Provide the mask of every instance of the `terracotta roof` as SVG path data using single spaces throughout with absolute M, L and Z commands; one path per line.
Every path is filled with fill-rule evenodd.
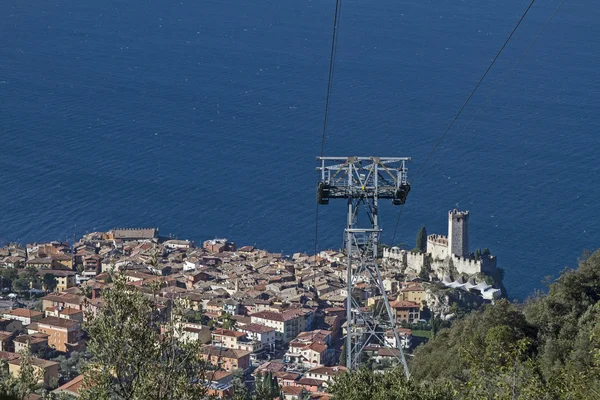
M 255 374 L 259 372 L 278 372 L 285 371 L 287 367 L 286 366 L 286 365 L 280 362 L 279 362 L 270 361 L 263 364 L 256 369 L 253 374 Z
M 54 327 L 58 327 L 65 328 L 69 329 L 79 325 L 78 321 L 73 321 L 73 320 L 55 317 L 50 316 L 42 319 L 38 322 L 38 326 L 43 325 L 48 325 Z
M 0 354 L 0 359 L 6 360 L 10 361 L 11 360 L 20 358 L 20 355 L 16 353 L 10 352 L 1 351 Z
M 299 380 L 298 379 L 298 384 L 312 386 L 319 386 L 323 384 L 323 381 L 321 380 L 310 378 L 304 377 Z
M 10 311 L 6 311 L 2 314 L 4 315 L 9 315 L 19 317 L 34 318 L 43 316 L 43 313 L 35 310 L 33 310 L 22 308 L 16 308 Z
M 377 353 L 378 353 L 379 356 L 390 357 L 400 357 L 400 351 L 397 349 L 384 348 L 380 348 Z
M 327 345 L 322 343 L 312 343 L 311 345 L 307 346 L 307 350 L 308 349 L 318 352 L 318 353 L 322 353 L 327 350 Z
M 206 376 L 210 376 L 210 380 L 213 381 L 219 381 L 227 377 L 231 376 L 235 372 L 231 371 L 215 371 L 213 372 L 208 372 Z
M 83 375 L 79 375 L 70 381 L 59 387 L 52 392 L 56 393 L 65 392 L 69 392 L 74 394 L 77 395 L 81 386 L 83 382 Z
M 64 309 L 60 311 L 60 314 L 71 315 L 82 313 L 81 314 L 84 312 L 82 310 L 74 309 L 75 308 L 65 307 L 67 308 L 62 308 Z
M 260 324 L 252 323 L 251 323 L 238 328 L 244 331 L 255 333 L 264 333 L 271 332 L 275 331 L 275 329 L 270 327 L 265 326 Z
M 35 333 L 37 334 L 29 335 L 20 335 L 15 338 L 14 341 L 20 343 L 36 343 L 47 342 L 48 338 L 49 335 L 40 333 Z
M 302 394 L 304 390 L 303 387 L 295 386 L 282 386 L 281 389 L 285 396 L 298 396 Z
M 201 354 L 212 356 L 218 356 L 222 358 L 239 359 L 243 357 L 248 356 L 251 354 L 250 352 L 241 350 L 226 348 L 222 348 L 214 346 L 204 346 L 200 349 Z
M 262 311 L 249 315 L 252 317 L 281 322 L 285 322 L 290 321 L 299 317 L 299 314 L 294 311 L 288 310 L 283 312 L 266 311 Z
M 48 367 L 60 364 L 57 362 L 34 357 L 31 358 L 31 363 L 36 366 L 47 368 Z M 14 365 L 19 365 L 20 361 L 19 359 L 12 359 L 8 361 L 8 363 Z
M 301 374 L 297 373 L 285 372 L 283 371 L 279 372 L 275 371 L 272 375 L 277 378 L 281 380 L 295 381 L 301 378 Z
M 230 330 L 220 328 L 213 330 L 212 334 L 217 335 L 227 336 L 234 337 L 242 337 L 246 335 L 246 334 L 247 333 Z
M 410 301 L 399 300 L 390 303 L 390 307 L 395 308 L 419 308 L 420 306 L 418 303 Z

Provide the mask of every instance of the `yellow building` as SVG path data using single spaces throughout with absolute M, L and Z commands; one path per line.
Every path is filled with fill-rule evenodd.
M 55 269 L 67 269 L 72 270 L 73 268 L 73 257 L 68 254 L 61 253 L 51 256 L 52 260 L 52 268 Z
M 419 284 L 410 283 L 404 287 L 399 293 L 397 299 L 400 300 L 414 302 L 420 305 L 420 309 L 423 310 L 424 306 L 424 302 L 426 297 L 426 292 L 424 288 Z
M 35 375 L 39 377 L 39 383 L 43 383 L 45 388 L 51 388 L 58 383 L 59 371 L 59 362 L 50 361 L 33 357 L 31 360 Z M 9 368 L 9 372 L 13 377 L 18 378 L 20 374 L 21 366 L 21 360 L 18 358 L 9 361 L 8 364 Z
M 72 271 L 62 270 L 42 270 L 38 272 L 38 276 L 43 280 L 44 276 L 48 273 L 54 275 L 57 281 L 57 286 L 55 291 L 61 292 L 68 289 L 76 286 L 76 272 Z M 47 288 L 43 287 L 45 290 Z

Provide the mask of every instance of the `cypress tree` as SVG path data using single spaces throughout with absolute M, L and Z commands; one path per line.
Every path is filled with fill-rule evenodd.
M 426 227 L 422 226 L 419 231 L 417 235 L 416 242 L 416 249 L 422 253 L 426 252 L 427 240 L 427 234 Z

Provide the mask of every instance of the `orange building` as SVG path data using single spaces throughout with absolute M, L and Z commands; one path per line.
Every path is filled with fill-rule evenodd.
M 390 307 L 394 309 L 396 314 L 396 321 L 412 322 L 420 319 L 420 309 L 421 305 L 412 301 L 398 300 L 390 303 Z
M 200 354 L 203 359 L 220 368 L 227 371 L 231 371 L 239 369 L 245 370 L 250 367 L 250 352 L 246 351 L 213 346 L 204 346 L 201 350 Z
M 75 320 L 54 317 L 50 316 L 43 319 L 38 322 L 38 331 L 49 335 L 48 340 L 48 346 L 62 352 L 67 352 L 78 349 L 79 345 L 79 341 L 82 333 L 80 323 Z

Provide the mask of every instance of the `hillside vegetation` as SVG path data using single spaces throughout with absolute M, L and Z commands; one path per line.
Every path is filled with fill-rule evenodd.
M 410 366 L 412 374 L 411 382 L 406 382 L 399 373 L 395 380 L 376 376 L 368 371 L 347 374 L 334 385 L 333 392 L 336 399 L 401 399 L 405 398 L 436 399 L 600 399 L 600 251 L 583 258 L 576 270 L 568 269 L 550 286 L 547 294 L 538 293 L 523 304 L 513 304 L 505 300 L 471 313 L 453 323 L 452 327 L 440 331 L 434 339 L 417 350 Z

